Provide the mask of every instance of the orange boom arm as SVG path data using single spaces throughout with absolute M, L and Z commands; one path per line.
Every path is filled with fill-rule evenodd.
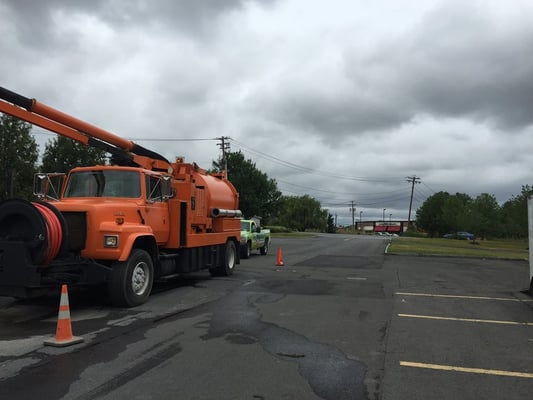
M 147 169 L 165 171 L 169 171 L 171 164 L 164 157 L 137 144 L 132 141 L 122 138 L 112 133 L 81 120 L 41 103 L 34 99 L 28 98 L 4 88 L 0 86 L 0 111 L 79 142 L 85 145 L 99 148 L 122 160 L 122 163 L 136 165 Z

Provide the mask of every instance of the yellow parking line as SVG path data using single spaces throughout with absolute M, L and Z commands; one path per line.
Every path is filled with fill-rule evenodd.
M 533 299 L 527 299 L 505 298 L 495 297 L 477 296 L 455 295 L 434 294 L 422 293 L 400 292 L 396 292 L 395 295 L 413 296 L 430 297 L 453 298 L 463 299 L 486 300 L 507 301 L 524 302 L 528 302 L 533 301 Z
M 517 372 L 513 371 L 497 370 L 474 368 L 469 368 L 447 365 L 432 364 L 420 363 L 404 361 L 400 361 L 400 365 L 405 367 L 409 367 L 429 369 L 446 371 L 450 371 L 470 373 L 492 375 L 506 376 L 513 377 L 529 378 L 533 378 L 533 373 Z
M 497 324 L 516 325 L 533 326 L 533 322 L 522 322 L 508 321 L 492 320 L 474 319 L 464 318 L 444 317 L 424 315 L 408 314 L 397 314 L 399 317 L 403 317 L 425 319 L 441 320 L 450 321 L 470 322 L 477 323 L 488 323 Z

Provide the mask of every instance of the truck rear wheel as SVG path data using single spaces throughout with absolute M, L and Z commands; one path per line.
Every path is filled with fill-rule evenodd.
M 236 247 L 235 242 L 229 239 L 225 246 L 224 255 L 223 265 L 216 268 L 209 269 L 211 275 L 218 276 L 231 276 L 235 267 L 237 258 Z
M 108 285 L 108 290 L 111 301 L 115 306 L 130 307 L 134 307 L 144 303 L 147 301 L 152 289 L 154 277 L 154 270 L 152 258 L 145 250 L 134 248 L 127 261 L 121 262 L 115 262 L 112 266 L 111 276 Z

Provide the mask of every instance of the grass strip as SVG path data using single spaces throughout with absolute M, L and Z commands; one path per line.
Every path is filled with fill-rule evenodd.
M 488 258 L 520 260 L 528 260 L 529 256 L 528 244 L 528 240 L 477 240 L 473 241 L 436 238 L 422 238 L 398 237 L 392 239 L 387 253 L 392 254 L 434 255 Z

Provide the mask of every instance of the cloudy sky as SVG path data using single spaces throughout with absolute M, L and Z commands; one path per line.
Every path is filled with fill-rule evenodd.
M 412 215 L 429 195 L 441 191 L 495 195 L 500 203 L 519 193 L 523 184 L 533 184 L 533 2 L 526 0 L 489 1 L 463 0 L 248 0 L 47 0 L 0 0 L 0 85 L 128 138 L 171 159 L 179 155 L 208 169 L 221 153 L 215 138 L 230 137 L 231 151 L 241 151 L 276 182 L 284 195 L 311 195 L 343 223 L 351 224 L 351 202 L 362 219 L 407 219 L 411 189 L 408 177 L 421 178 L 415 186 Z M 54 136 L 36 128 L 34 134 L 41 147 Z

